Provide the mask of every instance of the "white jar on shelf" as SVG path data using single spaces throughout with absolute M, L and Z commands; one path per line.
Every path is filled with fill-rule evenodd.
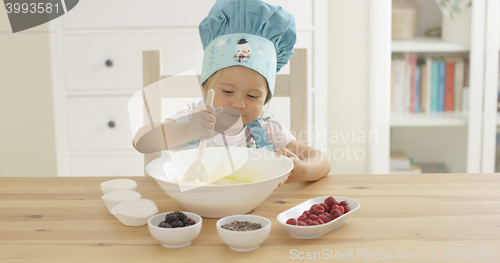
M 462 44 L 470 46 L 471 32 L 471 5 L 459 12 L 454 18 L 449 18 L 443 14 L 442 19 L 442 38 L 444 41 Z

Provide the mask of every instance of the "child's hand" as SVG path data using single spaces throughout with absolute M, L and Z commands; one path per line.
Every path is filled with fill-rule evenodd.
M 188 130 L 189 136 L 192 140 L 196 140 L 204 136 L 210 137 L 213 136 L 213 131 L 215 126 L 216 120 L 216 115 L 222 112 L 223 108 L 221 107 L 208 107 L 208 111 L 206 105 L 200 105 L 195 108 L 188 126 Z
M 275 189 L 275 191 L 280 187 L 286 182 L 292 182 L 297 181 L 297 177 L 301 176 L 301 168 L 304 166 L 303 163 L 293 152 L 286 148 L 282 147 L 282 148 L 277 151 L 276 150 L 276 155 L 283 155 L 291 159 L 294 164 L 294 168 L 292 170 L 278 185 Z

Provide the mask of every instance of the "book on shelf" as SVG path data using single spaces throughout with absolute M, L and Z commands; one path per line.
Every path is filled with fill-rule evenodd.
M 390 169 L 389 173 L 392 174 L 421 174 L 422 172 L 422 170 L 420 166 L 416 165 L 412 165 L 409 170 L 396 170 Z
M 410 112 L 413 113 L 415 112 L 416 94 L 416 66 L 417 62 L 416 55 L 414 54 L 408 53 L 409 55 L 409 66 L 410 74 L 409 72 L 410 78 L 410 84 L 409 82 L 410 90 L 410 95 L 409 93 L 410 101 Z
M 415 71 L 415 80 L 414 107 L 414 111 L 412 112 L 419 112 L 421 111 L 420 107 L 421 91 L 421 65 L 417 65 Z
M 393 170 L 409 170 L 411 167 L 411 161 L 405 151 L 401 150 L 391 150 L 390 153 L 390 169 Z
M 445 82 L 445 91 L 444 111 L 454 111 L 454 102 L 455 98 L 454 91 L 454 79 L 455 61 L 452 59 L 448 59 L 444 62 L 446 63 Z
M 468 87 L 468 61 L 460 56 L 442 57 L 435 57 L 427 56 L 419 59 L 416 54 L 408 53 L 404 54 L 394 54 L 392 59 L 391 68 L 392 77 L 391 80 L 391 110 L 395 113 L 443 112 L 460 111 L 464 110 L 463 103 L 464 87 Z
M 420 167 L 422 173 L 448 173 L 450 172 L 446 164 L 444 163 L 423 162 L 422 162 L 415 163 Z
M 426 71 L 427 67 L 426 64 L 422 64 L 421 66 L 420 75 L 420 106 L 419 111 L 424 112 L 425 112 L 427 108 L 427 104 L 426 100 L 428 95 L 427 94 L 427 76 Z
M 420 173 L 422 172 L 420 167 L 414 162 L 412 158 L 410 158 L 404 150 L 403 150 L 394 149 L 390 151 L 390 169 L 389 169 L 391 174 L 405 174 L 412 173 L 410 174 Z
M 462 101 L 461 99 L 463 95 L 464 80 L 465 68 L 464 59 L 460 57 L 454 57 L 455 65 L 454 71 L 455 69 L 454 78 L 454 110 L 459 112 L 461 108 L 462 110 Z
M 438 89 L 439 94 L 438 95 L 438 107 L 437 111 L 441 112 L 444 111 L 445 91 L 445 79 L 446 69 L 446 65 L 445 61 L 441 60 L 439 62 L 439 79 L 438 83 L 439 83 Z
M 430 112 L 435 112 L 439 111 L 439 77 L 440 65 L 439 61 L 433 59 L 432 64 L 431 87 L 431 107 Z

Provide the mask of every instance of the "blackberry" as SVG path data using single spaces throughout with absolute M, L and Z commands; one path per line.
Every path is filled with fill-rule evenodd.
M 167 222 L 163 221 L 159 223 L 159 227 L 166 228 L 172 228 Z
M 171 213 L 167 214 L 165 218 L 165 222 L 170 224 L 180 219 L 176 216 L 176 214 L 174 213 Z
M 178 220 L 173 222 L 169 225 L 173 228 L 184 227 L 184 223 L 182 221 Z
M 187 226 L 193 225 L 195 224 L 194 220 L 190 219 L 192 218 L 186 217 L 183 221 L 184 225 Z
M 178 211 L 174 211 L 176 212 L 172 212 L 175 214 L 179 220 L 183 221 L 187 216 L 183 213 Z

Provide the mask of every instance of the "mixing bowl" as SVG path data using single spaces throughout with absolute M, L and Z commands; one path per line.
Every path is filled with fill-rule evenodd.
M 176 178 L 181 178 L 188 168 L 196 158 L 199 149 L 174 152 L 158 158 L 149 163 L 146 167 L 146 171 L 170 197 L 181 205 L 188 211 L 210 218 L 219 218 L 231 215 L 244 214 L 249 212 L 265 200 L 274 190 L 279 183 L 293 168 L 293 162 L 285 156 L 277 156 L 274 152 L 249 148 L 229 147 L 210 147 L 205 149 L 205 158 L 204 162 L 209 175 L 231 175 L 233 170 L 238 171 L 251 170 L 259 172 L 262 180 L 248 183 L 228 185 L 196 185 L 180 184 L 176 182 Z

